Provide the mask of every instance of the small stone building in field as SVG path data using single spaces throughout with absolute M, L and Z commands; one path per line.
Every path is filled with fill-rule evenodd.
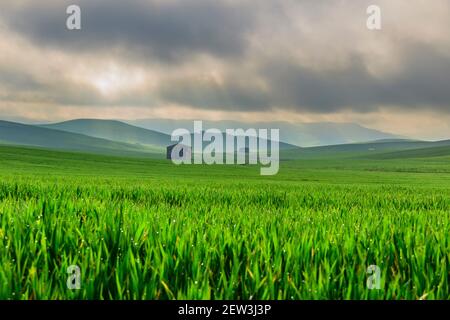
M 166 159 L 171 160 L 178 160 L 178 161 L 191 159 L 192 155 L 192 147 L 181 144 L 175 144 L 167 147 Z

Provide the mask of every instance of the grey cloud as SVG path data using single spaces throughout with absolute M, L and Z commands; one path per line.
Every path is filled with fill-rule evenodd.
M 268 91 L 252 86 L 251 80 L 246 84 L 235 81 L 243 76 L 238 69 L 220 85 L 213 82 L 195 81 L 191 79 L 167 83 L 161 88 L 160 93 L 164 99 L 170 102 L 183 103 L 205 109 L 255 111 L 271 110 L 272 106 L 317 113 L 331 113 L 347 109 L 359 112 L 371 112 L 382 106 L 393 106 L 410 110 L 416 108 L 428 107 L 441 111 L 450 111 L 450 58 L 438 53 L 434 48 L 411 45 L 404 48 L 405 52 L 400 71 L 378 77 L 370 73 L 365 63 L 364 58 L 355 54 L 346 68 L 332 71 L 324 71 L 313 69 L 285 60 L 266 61 L 255 76 L 266 80 Z
M 42 88 L 39 82 L 35 79 L 30 76 L 30 74 L 23 70 L 18 69 L 14 66 L 0 66 L 0 88 L 6 89 L 10 91 L 19 90 L 23 91 L 32 90 L 37 90 Z
M 195 53 L 205 53 L 217 56 L 234 56 L 242 53 L 246 46 L 246 33 L 250 30 L 253 23 L 253 14 L 250 7 L 242 6 L 232 6 L 221 1 L 198 0 L 160 1 L 83 0 L 73 1 L 64 0 L 57 2 L 35 2 L 31 5 L 4 11 L 3 17 L 13 29 L 20 32 L 40 46 L 50 46 L 73 52 L 77 52 L 101 50 L 105 52 L 119 52 L 127 58 L 156 58 L 161 61 L 173 62 Z M 65 11 L 68 4 L 79 4 L 82 10 L 82 31 L 67 31 L 65 25 L 67 16 Z
M 204 109 L 240 110 L 253 111 L 258 111 L 270 109 L 270 101 L 269 97 L 265 91 L 252 86 L 252 83 L 240 83 L 235 79 L 228 79 L 223 83 L 217 83 L 213 81 L 199 81 L 191 78 L 165 83 L 159 88 L 159 94 L 164 100 L 169 102 L 193 106 Z M 237 79 L 240 76 L 236 75 Z
M 274 62 L 264 67 L 264 72 L 270 84 L 272 103 L 278 105 L 290 106 L 298 110 L 321 113 L 336 112 L 347 108 L 361 112 L 375 111 L 379 106 L 392 106 L 409 109 L 429 107 L 441 111 L 450 111 L 450 58 L 440 54 L 433 48 L 411 45 L 404 48 L 404 55 L 400 71 L 380 77 L 376 77 L 369 72 L 362 57 L 354 55 L 349 66 L 343 70 L 322 72 L 313 70 L 284 61 Z
M 262 16 L 270 15 L 270 23 L 283 25 L 284 42 L 294 41 L 291 46 L 304 45 L 307 55 L 333 55 L 333 52 L 321 52 L 322 44 L 333 39 L 328 32 L 308 33 L 290 26 L 291 21 L 284 16 L 283 10 L 289 11 L 289 6 L 281 10 L 278 2 L 266 0 L 266 8 L 260 12 L 259 1 L 238 3 L 221 0 L 125 1 L 113 0 L 65 0 L 61 1 L 29 1 L 27 6 L 5 6 L 0 15 L 13 30 L 28 38 L 37 47 L 50 47 L 58 49 L 69 56 L 81 52 L 91 53 L 98 60 L 111 55 L 120 54 L 120 63 L 136 64 L 149 59 L 155 60 L 159 68 L 142 70 L 156 78 L 157 89 L 149 89 L 147 93 L 125 94 L 112 101 L 99 94 L 92 86 L 73 83 L 65 79 L 49 79 L 45 84 L 36 81 L 19 72 L 0 73 L 0 83 L 19 99 L 21 91 L 30 91 L 58 104 L 106 106 L 110 103 L 127 106 L 150 106 L 157 100 L 162 104 L 174 103 L 201 109 L 232 111 L 267 111 L 275 108 L 290 109 L 301 112 L 330 113 L 346 110 L 368 112 L 387 106 L 411 110 L 428 107 L 437 111 L 450 113 L 450 55 L 436 43 L 426 45 L 426 40 L 411 40 L 387 28 L 383 31 L 384 39 L 394 42 L 402 57 L 394 72 L 382 72 L 376 77 L 367 68 L 368 57 L 353 47 L 352 39 L 338 36 L 343 54 L 347 56 L 349 63 L 346 68 L 310 68 L 302 58 L 280 52 L 266 55 L 246 42 L 250 34 L 270 49 L 275 42 L 259 30 Z M 226 73 L 222 82 L 200 80 L 177 73 L 177 63 L 192 64 L 191 69 L 198 69 L 199 76 L 207 71 L 200 58 L 194 61 L 193 55 L 205 53 L 217 59 Z M 310 21 L 325 19 L 330 10 L 330 3 L 303 1 L 299 12 Z M 83 31 L 70 32 L 65 29 L 65 9 L 68 4 L 80 4 L 83 14 Z M 314 27 L 321 31 L 336 26 L 330 23 L 325 28 L 319 23 Z M 366 34 L 358 31 L 355 42 Z M 254 84 L 255 79 L 264 83 L 262 87 Z M 365 11 L 361 9 L 361 29 Z M 165 77 L 165 69 L 171 76 Z M 291 48 L 289 43 L 284 48 Z

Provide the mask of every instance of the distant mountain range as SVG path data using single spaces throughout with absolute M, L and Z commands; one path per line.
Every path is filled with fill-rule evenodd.
M 166 146 L 176 143 L 171 140 L 171 133 L 167 134 L 152 130 L 134 126 L 119 121 L 111 120 L 78 119 L 54 124 L 42 125 L 40 126 L 47 128 L 61 130 L 74 133 L 86 135 L 98 138 L 106 139 L 119 142 L 165 148 Z M 297 146 L 281 142 L 278 146 L 282 149 L 294 149 L 298 148 Z M 223 140 L 227 139 L 227 135 L 223 133 Z M 208 143 L 206 141 L 204 145 L 205 147 Z
M 168 133 L 177 128 L 184 128 L 192 130 L 193 122 L 189 121 L 154 120 L 136 121 L 138 125 L 152 127 L 152 129 L 134 126 L 128 123 L 112 120 L 79 119 L 54 124 L 32 125 L 6 121 L 0 121 L 0 144 L 27 146 L 114 155 L 156 157 L 163 158 L 167 146 L 173 144 Z M 260 123 L 252 126 L 256 128 L 280 128 L 281 140 L 297 141 L 295 134 L 303 128 L 309 129 L 302 132 L 304 138 L 306 132 L 317 141 L 327 141 L 358 140 L 357 133 L 362 135 L 358 143 L 347 143 L 324 146 L 302 148 L 290 143 L 280 142 L 281 155 L 283 159 L 296 159 L 355 154 L 364 154 L 377 159 L 385 159 L 399 157 L 450 155 L 450 140 L 434 142 L 400 139 L 392 135 L 350 124 L 323 124 L 295 125 L 284 123 Z M 224 121 L 220 122 L 204 122 L 203 129 L 216 128 L 223 131 L 228 128 L 237 128 L 248 129 L 250 125 L 240 122 Z M 321 126 L 326 133 L 317 132 Z M 379 137 L 375 141 L 361 142 Z
M 304 123 L 294 124 L 286 122 L 264 122 L 252 123 L 237 121 L 203 121 L 204 129 L 215 128 L 224 131 L 228 128 L 241 128 L 246 129 L 250 128 L 261 129 L 280 129 L 280 140 L 286 143 L 302 147 L 323 146 L 330 145 L 356 143 L 374 141 L 384 139 L 403 139 L 404 137 L 371 129 L 366 128 L 354 123 Z M 193 131 L 193 121 L 181 120 L 153 119 L 127 121 L 127 123 L 144 128 L 150 129 L 169 134 L 174 130 L 178 128 L 185 128 Z
M 135 155 L 156 154 L 163 155 L 167 146 L 176 143 L 171 140 L 171 136 L 167 134 L 130 125 L 119 121 L 111 120 L 79 119 L 54 124 L 34 125 L 24 124 L 6 121 L 0 121 L 0 144 L 31 146 L 67 150 L 91 152 L 105 154 L 130 155 Z M 280 142 L 280 149 L 299 149 L 296 146 Z M 228 138 L 224 133 L 224 139 Z

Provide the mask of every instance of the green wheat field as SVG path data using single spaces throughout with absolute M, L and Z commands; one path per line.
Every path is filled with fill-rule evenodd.
M 259 176 L 259 166 L 175 166 L 168 160 L 93 155 L 26 148 L 0 146 L 0 299 L 322 299 L 450 299 L 450 157 L 436 155 L 432 157 L 377 157 L 363 154 L 282 161 L 278 176 L 265 177 Z M 377 264 L 381 272 L 380 290 L 368 290 L 366 268 Z M 81 271 L 81 288 L 73 291 L 67 288 L 68 268 L 71 264 L 79 266 Z

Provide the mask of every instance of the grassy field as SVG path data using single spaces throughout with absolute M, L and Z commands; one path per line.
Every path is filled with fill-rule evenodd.
M 123 158 L 0 146 L 0 299 L 450 299 L 450 156 L 441 156 L 413 159 L 404 153 L 397 159 L 393 154 L 377 159 L 358 154 L 332 159 L 301 159 L 282 162 L 279 175 L 272 177 L 260 177 L 258 166 L 175 166 L 164 160 Z M 66 285 L 69 265 L 78 265 L 81 270 L 81 290 L 69 290 Z M 367 290 L 368 265 L 378 265 L 381 271 L 381 290 Z

